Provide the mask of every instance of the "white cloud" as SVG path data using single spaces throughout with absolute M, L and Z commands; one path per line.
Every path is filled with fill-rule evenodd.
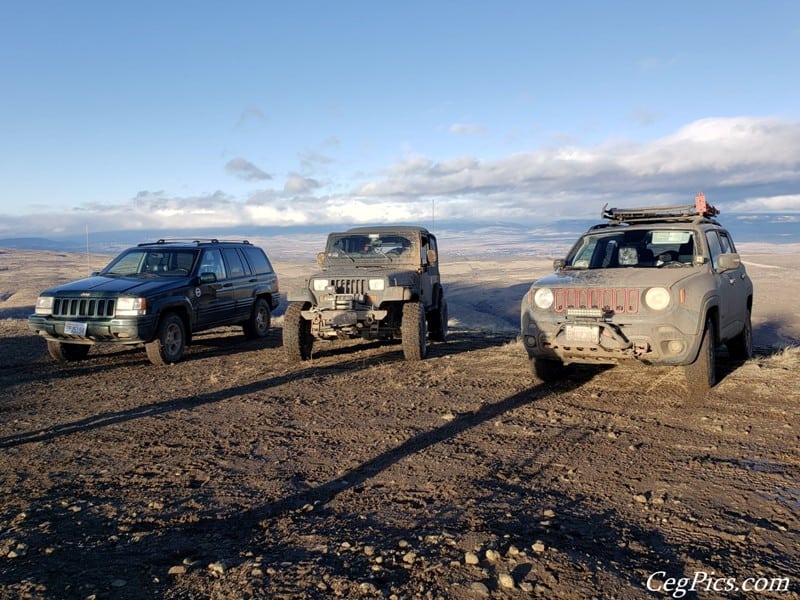
M 623 205 L 689 204 L 699 190 L 726 214 L 750 212 L 800 212 L 800 122 L 768 118 L 707 118 L 686 125 L 671 135 L 646 143 L 615 141 L 593 146 L 564 145 L 541 148 L 488 161 L 475 156 L 436 158 L 420 155 L 408 155 L 369 178 L 351 182 L 351 190 L 342 192 L 340 173 L 335 186 L 305 175 L 290 174 L 282 188 L 252 190 L 246 197 L 234 197 L 221 191 L 201 196 L 177 196 L 166 191 L 144 191 L 122 204 L 86 204 L 74 210 L 42 216 L 43 207 L 33 216 L 0 218 L 0 235 L 4 237 L 42 232 L 42 223 L 52 223 L 52 229 L 82 231 L 85 225 L 97 230 L 138 229 L 186 229 L 243 225 L 331 224 L 428 220 L 434 203 L 437 220 L 538 222 L 567 217 L 594 218 L 605 203 Z M 241 157 L 228 163 L 229 170 L 259 183 L 269 176 Z
M 484 127 L 478 124 L 472 123 L 453 123 L 449 129 L 450 133 L 457 135 L 484 135 L 485 131 Z
M 228 173 L 246 181 L 260 181 L 272 179 L 272 176 L 262 170 L 249 161 L 239 156 L 228 161 L 226 165 L 226 169 Z

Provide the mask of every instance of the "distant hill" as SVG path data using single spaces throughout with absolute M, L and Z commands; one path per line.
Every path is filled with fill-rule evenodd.
M 89 233 L 88 240 L 85 233 L 64 236 L 0 238 L 0 248 L 73 252 L 85 252 L 115 254 L 123 249 L 138 243 L 163 239 L 246 239 L 264 246 L 270 253 L 290 255 L 320 251 L 328 232 L 346 230 L 349 225 L 317 225 L 298 227 L 244 227 L 189 231 L 129 230 Z M 439 238 L 441 249 L 457 254 L 465 251 L 471 254 L 506 254 L 517 253 L 540 254 L 545 246 L 552 252 L 555 247 L 560 252 L 569 247 L 582 232 L 599 221 L 582 219 L 565 219 L 556 221 L 502 222 L 437 221 L 434 231 Z M 732 233 L 738 243 L 800 244 L 800 214 L 749 214 L 722 215 L 719 219 Z M 422 220 L 416 224 L 433 228 L 431 224 Z

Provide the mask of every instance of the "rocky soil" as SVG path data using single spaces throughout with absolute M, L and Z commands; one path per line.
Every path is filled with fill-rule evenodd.
M 518 280 L 478 284 L 468 263 L 448 281 L 453 331 L 448 343 L 432 345 L 428 360 L 406 363 L 399 344 L 343 343 L 316 346 L 312 362 L 288 364 L 281 348 L 281 317 L 266 341 L 246 341 L 238 328 L 226 328 L 199 335 L 180 364 L 154 368 L 141 349 L 93 350 L 86 361 L 61 365 L 50 362 L 43 341 L 29 334 L 24 317 L 52 270 L 42 270 L 25 289 L 13 287 L 16 255 L 3 257 L 9 271 L 0 279 L 0 598 L 68 599 L 453 598 L 800 598 L 800 348 L 784 341 L 799 330 L 771 285 L 787 287 L 786 269 L 756 264 L 758 294 L 754 319 L 758 356 L 742 364 L 720 357 L 720 383 L 705 396 L 689 395 L 680 370 L 627 365 L 613 368 L 578 368 L 557 385 L 536 382 L 512 327 L 529 270 L 521 265 Z
M 511 336 L 456 329 L 447 343 L 433 346 L 428 360 L 409 365 L 397 344 L 341 343 L 318 347 L 313 361 L 295 366 L 284 361 L 279 329 L 265 342 L 249 342 L 233 327 L 199 336 L 183 362 L 163 369 L 150 365 L 141 349 L 93 352 L 85 362 L 54 366 L 47 358 L 42 341 L 27 334 L 24 319 L 1 320 L 0 399 L 0 596 L 11 598 L 385 598 L 648 597 L 648 586 L 669 597 L 671 578 L 701 577 L 695 597 L 719 597 L 702 585 L 743 585 L 749 579 L 773 587 L 758 597 L 797 598 L 799 589 L 798 376 L 800 353 L 795 349 L 764 353 L 742 365 L 723 361 L 723 381 L 705 397 L 688 397 L 680 371 L 636 366 L 575 369 L 570 379 L 549 386 L 533 381 L 521 346 Z M 724 597 L 749 597 L 748 593 L 731 591 Z

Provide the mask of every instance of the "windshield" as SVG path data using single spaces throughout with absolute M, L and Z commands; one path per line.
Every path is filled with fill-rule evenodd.
M 571 251 L 566 260 L 566 267 L 576 269 L 629 268 L 649 268 L 678 267 L 694 265 L 695 247 L 694 234 L 690 231 L 667 229 L 637 229 L 621 231 L 601 231 L 589 233 L 583 236 Z
M 120 276 L 185 276 L 191 273 L 198 251 L 191 249 L 130 249 L 119 256 L 100 272 L 101 275 Z
M 383 264 L 391 262 L 417 262 L 418 252 L 414 238 L 398 234 L 381 234 L 360 233 L 356 234 L 338 234 L 329 236 L 325 257 L 326 261 L 341 261 L 376 264 Z

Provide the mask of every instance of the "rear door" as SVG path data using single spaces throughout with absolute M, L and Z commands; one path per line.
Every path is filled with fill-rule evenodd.
M 233 286 L 228 279 L 227 270 L 224 263 L 221 250 L 217 248 L 205 248 L 201 257 L 198 273 L 201 277 L 205 274 L 214 274 L 215 281 L 208 283 L 200 282 L 195 289 L 197 312 L 197 329 L 205 329 L 229 322 L 231 315 L 235 313 L 236 305 Z
M 228 319 L 229 323 L 239 323 L 250 317 L 254 300 L 252 292 L 253 286 L 251 279 L 251 269 L 238 248 L 230 247 L 222 250 L 228 275 L 226 283 L 231 289 L 235 303 L 235 308 Z

